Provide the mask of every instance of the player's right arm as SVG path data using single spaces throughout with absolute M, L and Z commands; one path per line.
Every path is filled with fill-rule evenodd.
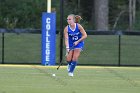
M 68 38 L 68 27 L 67 25 L 64 29 L 64 39 L 67 52 L 69 51 L 69 47 Z

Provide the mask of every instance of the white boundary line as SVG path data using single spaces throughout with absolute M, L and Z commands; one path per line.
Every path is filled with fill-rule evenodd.
M 57 65 L 55 66 L 49 66 L 35 65 L 29 65 L 15 64 L 1 64 L 0 67 L 24 67 L 22 68 L 26 67 L 30 67 L 29 68 L 33 66 L 35 66 L 41 68 L 55 68 L 59 67 Z M 99 68 L 115 68 L 118 69 L 116 68 L 120 69 L 119 68 L 123 69 L 121 68 L 128 69 L 140 69 L 140 67 L 123 67 L 109 66 L 78 66 L 75 68 L 82 68 L 87 69 L 92 68 L 90 69 Z M 64 68 L 67 68 L 67 66 L 61 66 L 62 70 Z

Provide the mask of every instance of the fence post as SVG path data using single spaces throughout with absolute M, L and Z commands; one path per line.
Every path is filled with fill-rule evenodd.
M 63 20 L 64 14 L 63 5 L 64 1 L 62 0 L 60 0 L 60 56 L 59 63 L 63 64 L 62 63 L 63 57 Z
M 4 33 L 2 33 L 2 64 L 4 64 Z
M 119 33 L 119 44 L 118 49 L 119 47 L 118 52 L 118 66 L 122 65 L 120 64 L 121 60 L 121 35 Z

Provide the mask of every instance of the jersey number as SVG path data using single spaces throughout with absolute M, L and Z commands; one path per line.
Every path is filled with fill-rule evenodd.
M 78 36 L 74 36 L 72 39 L 76 41 L 77 39 L 78 41 Z

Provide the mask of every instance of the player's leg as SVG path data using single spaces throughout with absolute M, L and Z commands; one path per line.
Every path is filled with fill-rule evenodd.
M 72 61 L 73 53 L 75 51 L 71 50 L 70 50 L 68 54 L 66 56 L 66 60 L 68 64 L 67 67 L 68 73 L 70 71 L 71 61 Z
M 69 76 L 73 76 L 73 73 L 77 64 L 78 59 L 80 55 L 81 49 L 79 48 L 75 48 L 77 49 L 74 49 L 72 60 L 70 68 L 70 69 L 69 73 L 70 71 Z

